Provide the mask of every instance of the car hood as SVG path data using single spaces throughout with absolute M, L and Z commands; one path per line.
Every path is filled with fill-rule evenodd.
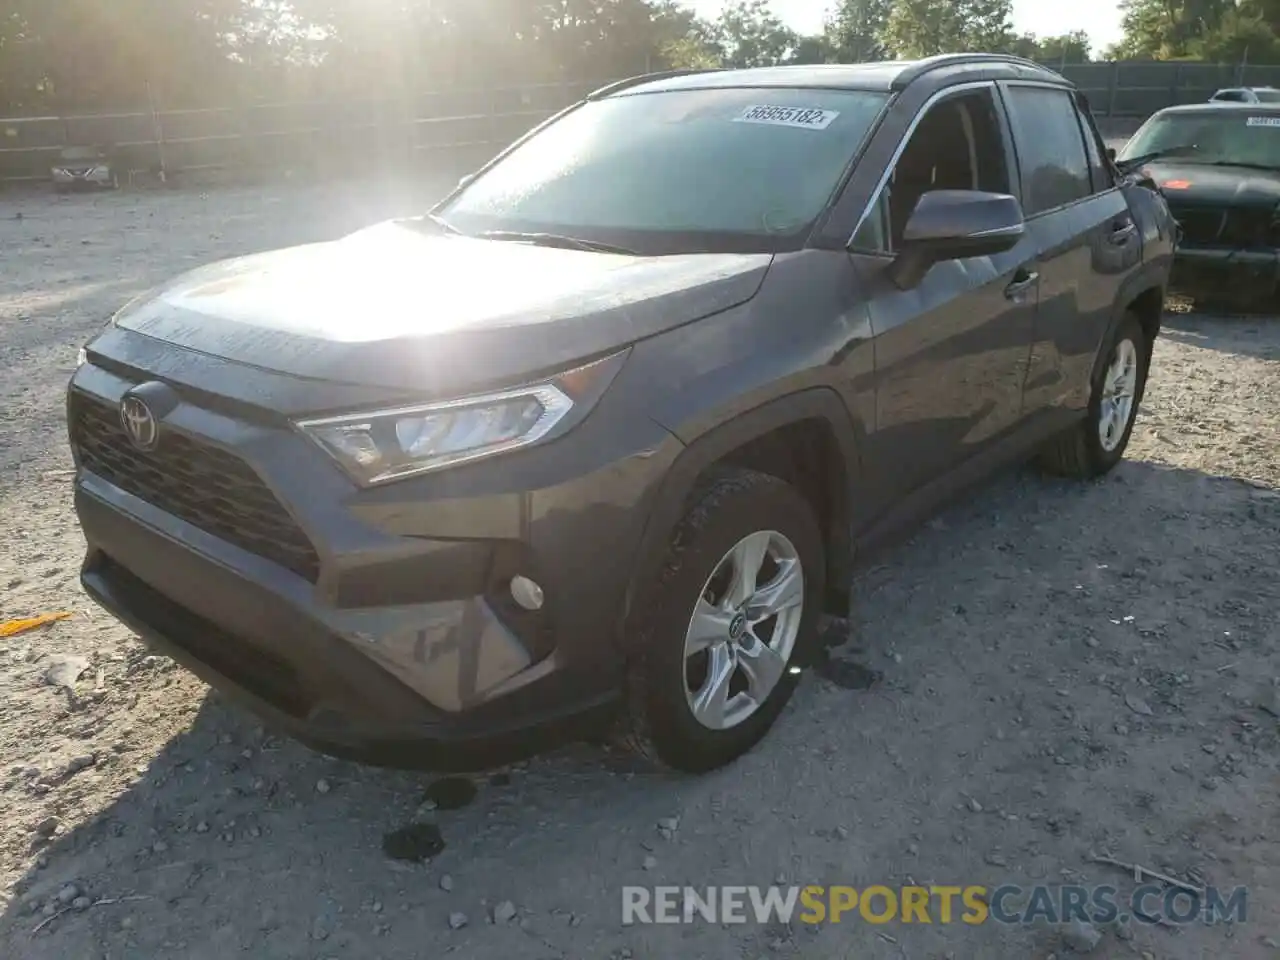
M 1263 207 L 1271 208 L 1280 203 L 1280 171 L 1272 172 L 1243 167 L 1213 166 L 1198 164 L 1152 163 L 1145 167 L 1171 203 L 1182 201 L 1203 205 Z
M 604 353 L 746 302 L 757 292 L 773 256 L 766 254 L 701 254 L 637 257 L 441 235 L 418 220 L 382 223 L 338 240 L 248 256 L 199 268 L 127 305 L 115 318 L 115 326 L 219 358 L 298 376 L 406 389 L 426 395 L 446 395 L 539 374 Z

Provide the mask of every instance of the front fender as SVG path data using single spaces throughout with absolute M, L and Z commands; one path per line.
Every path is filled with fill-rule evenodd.
M 860 471 L 854 424 L 841 396 L 832 388 L 816 387 L 778 398 L 740 414 L 700 435 L 686 446 L 667 473 L 651 503 L 650 514 L 636 552 L 623 609 L 620 634 L 626 643 L 634 632 L 626 629 L 642 590 L 658 572 L 672 534 L 683 515 L 701 477 L 740 448 L 779 429 L 806 421 L 819 420 L 830 429 L 838 454 L 838 476 L 825 478 L 843 508 L 834 510 L 828 533 L 827 581 L 835 592 L 830 605 L 844 607 L 834 612 L 847 613 L 847 586 L 852 571 L 850 495 Z

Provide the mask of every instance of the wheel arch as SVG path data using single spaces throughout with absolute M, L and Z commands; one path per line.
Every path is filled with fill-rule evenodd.
M 1153 265 L 1148 269 L 1135 273 L 1123 287 L 1115 302 L 1110 319 L 1096 348 L 1094 362 L 1090 372 L 1090 383 L 1093 383 L 1107 358 L 1106 354 L 1119 326 L 1127 316 L 1135 316 L 1142 328 L 1146 342 L 1146 360 L 1149 366 L 1155 341 L 1160 332 L 1166 293 L 1163 274 Z M 1137 401 L 1141 402 L 1144 390 L 1140 389 Z
M 658 569 L 674 528 L 686 512 L 688 501 L 705 479 L 719 469 L 738 467 L 770 474 L 796 486 L 815 511 L 823 531 L 826 552 L 827 612 L 847 616 L 852 565 L 852 495 L 860 469 L 854 422 L 841 397 L 831 388 L 817 387 L 770 401 L 720 424 L 690 442 L 666 474 L 654 498 L 629 575 L 619 633 L 625 645 L 634 631 L 628 630 L 641 590 Z

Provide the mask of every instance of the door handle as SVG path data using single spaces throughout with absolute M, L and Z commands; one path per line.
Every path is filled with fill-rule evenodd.
M 1024 267 L 1017 270 L 1012 281 L 1005 287 L 1005 297 L 1010 300 L 1020 301 L 1025 295 L 1039 280 L 1039 272 L 1030 270 Z
M 1137 229 L 1135 222 L 1127 217 L 1112 223 L 1111 231 L 1108 236 L 1108 240 L 1111 244 L 1119 246 L 1126 244 L 1130 239 L 1136 235 Z

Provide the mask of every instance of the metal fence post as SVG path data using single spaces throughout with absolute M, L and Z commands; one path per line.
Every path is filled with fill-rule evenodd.
M 491 86 L 486 89 L 486 106 L 488 115 L 486 127 L 488 132 L 486 148 L 497 142 L 499 137 L 498 130 L 498 92 L 496 87 Z
M 167 182 L 167 164 L 164 139 L 164 130 L 162 120 L 149 78 L 145 83 L 149 109 L 151 116 L 157 152 L 158 175 L 161 183 Z

